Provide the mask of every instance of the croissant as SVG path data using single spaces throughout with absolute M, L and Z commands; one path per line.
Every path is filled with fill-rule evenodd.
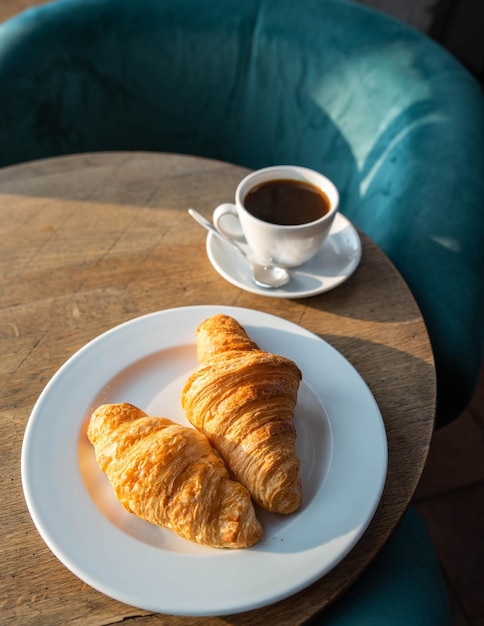
M 296 451 L 296 432 L 293 419 L 302 372 L 291 359 L 261 351 L 237 321 L 227 315 L 216 315 L 203 322 L 197 329 L 197 353 L 201 364 L 187 381 L 182 392 L 182 404 L 189 421 L 208 437 L 211 444 L 218 450 L 238 481 L 246 487 L 255 501 L 271 512 L 292 513 L 300 506 L 302 494 L 299 460 Z
M 218 453 L 212 449 L 206 437 L 194 429 L 177 424 L 165 418 L 151 417 L 135 406 L 128 404 L 109 404 L 100 406 L 91 416 L 87 433 L 90 442 L 94 445 L 97 463 L 107 475 L 117 497 L 125 508 L 145 520 L 172 530 L 186 539 L 214 547 L 241 548 L 251 546 L 259 540 L 262 534 L 262 527 L 257 519 L 249 493 L 242 485 L 230 479 L 228 470 Z

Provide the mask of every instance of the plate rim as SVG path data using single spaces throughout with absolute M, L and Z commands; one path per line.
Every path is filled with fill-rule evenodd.
M 33 408 L 26 427 L 22 446 L 21 465 L 22 485 L 29 512 L 40 535 L 49 548 L 62 563 L 82 580 L 101 592 L 115 599 L 144 609 L 186 616 L 221 615 L 250 610 L 271 604 L 289 596 L 306 587 L 326 573 L 326 571 L 293 584 L 283 590 L 278 594 L 273 592 L 267 596 L 252 603 L 246 600 L 235 605 L 199 606 L 192 608 L 171 606 L 167 609 L 156 603 L 140 603 L 133 597 L 127 598 L 125 594 L 119 595 L 113 585 L 101 580 L 93 580 L 84 570 L 82 564 L 73 563 L 42 523 L 35 495 L 30 491 L 29 472 L 29 449 L 33 444 L 31 435 L 45 400 L 49 395 L 75 360 L 81 357 L 106 340 L 130 328 L 161 319 L 166 315 L 177 315 L 182 311 L 189 315 L 203 314 L 204 318 L 219 312 L 230 314 L 237 318 L 237 315 L 252 317 L 254 323 L 261 319 L 281 325 L 283 329 L 289 329 L 310 337 L 323 345 L 349 366 L 367 392 L 367 400 L 374 403 L 375 417 L 380 429 L 383 446 L 380 451 L 384 458 L 380 458 L 382 473 L 379 484 L 373 495 L 371 510 L 365 522 L 328 570 L 336 566 L 360 539 L 374 515 L 382 494 L 386 477 L 388 453 L 385 429 L 382 417 L 373 395 L 360 375 L 347 359 L 325 340 L 301 326 L 276 315 L 246 308 L 221 305 L 198 305 L 164 309 L 135 317 L 111 328 L 89 341 L 72 355 L 55 373 L 41 392 Z M 135 547 L 146 556 L 147 547 L 137 542 Z M 243 554 L 243 561 L 250 560 L 250 549 L 237 554 Z M 112 529 L 107 519 L 103 521 L 104 531 Z M 92 500 L 91 505 L 98 511 Z M 251 324 L 246 321 L 244 325 Z

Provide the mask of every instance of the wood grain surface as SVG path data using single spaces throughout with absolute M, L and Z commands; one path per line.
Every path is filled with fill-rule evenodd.
M 186 213 L 190 205 L 209 217 L 215 206 L 232 198 L 236 185 L 248 170 L 228 164 L 186 156 L 142 153 L 103 153 L 72 156 L 35 162 L 0 170 L 0 457 L 2 461 L 0 542 L 1 568 L 0 624 L 72 625 L 111 624 L 124 620 L 142 625 L 299 624 L 342 594 L 382 547 L 409 504 L 422 471 L 432 433 L 435 397 L 435 376 L 431 349 L 420 313 L 400 275 L 379 248 L 362 234 L 363 254 L 361 264 L 352 277 L 337 289 L 311 298 L 297 300 L 275 299 L 247 293 L 225 282 L 211 266 L 205 252 L 205 233 Z M 21 485 L 20 456 L 24 431 L 34 403 L 53 374 L 75 351 L 103 332 L 124 321 L 161 309 L 202 304 L 239 306 L 275 314 L 303 326 L 329 342 L 352 363 L 372 390 L 384 418 L 389 448 L 388 476 L 380 505 L 366 533 L 349 555 L 325 577 L 292 597 L 271 606 L 243 614 L 209 618 L 187 618 L 149 613 L 120 603 L 89 587 L 62 565 L 44 544 L 28 513 Z

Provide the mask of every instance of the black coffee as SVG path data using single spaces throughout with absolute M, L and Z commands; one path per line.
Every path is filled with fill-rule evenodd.
M 254 217 L 267 222 L 282 225 L 296 225 L 308 223 L 319 219 L 330 211 L 330 202 L 325 193 L 315 186 L 307 182 L 288 179 L 281 179 L 265 182 L 251 189 L 244 198 L 244 206 Z

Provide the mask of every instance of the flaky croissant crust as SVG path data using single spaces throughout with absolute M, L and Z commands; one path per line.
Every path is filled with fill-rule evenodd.
M 296 433 L 293 420 L 301 374 L 295 363 L 285 357 L 264 352 L 249 338 L 240 324 L 230 316 L 219 315 L 206 320 L 197 331 L 197 350 L 201 365 L 188 380 L 182 392 L 182 405 L 189 420 L 202 432 L 206 434 L 211 443 L 220 453 L 238 480 L 248 489 L 254 500 L 271 512 L 290 513 L 297 509 L 301 502 L 300 464 L 296 451 Z
M 126 509 L 145 520 L 172 530 L 186 539 L 215 547 L 241 548 L 253 545 L 261 538 L 262 528 L 256 517 L 249 494 L 243 486 L 232 480 L 222 459 L 211 447 L 206 437 L 192 428 L 184 427 L 165 418 L 151 417 L 135 406 L 128 404 L 113 404 L 100 406 L 93 414 L 89 423 L 87 434 L 94 447 L 98 464 L 108 477 L 117 497 Z

